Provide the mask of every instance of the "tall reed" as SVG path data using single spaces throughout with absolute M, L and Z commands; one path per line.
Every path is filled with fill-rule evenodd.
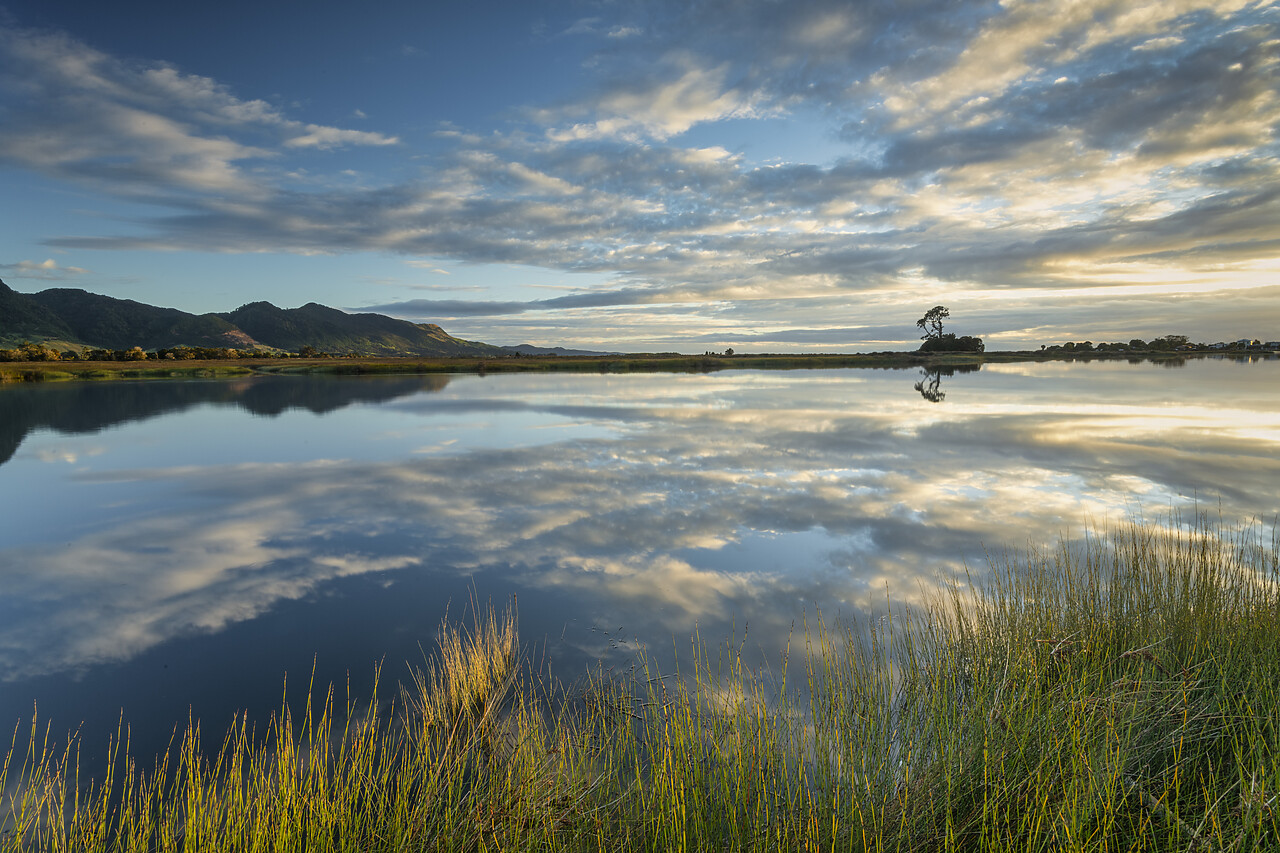
M 191 719 L 156 766 L 142 768 L 129 756 L 127 727 L 117 732 L 104 767 L 81 768 L 74 740 L 59 748 L 39 720 L 16 731 L 0 772 L 0 851 L 317 851 L 650 850 L 1055 851 L 1280 849 L 1280 549 L 1256 525 L 1230 535 L 1201 524 L 1127 525 L 1048 552 L 1003 557 L 967 584 L 944 586 L 930 606 L 869 621 L 828 624 L 816 616 L 796 636 L 795 664 L 772 675 L 744 665 L 740 647 L 694 645 L 685 667 L 664 674 L 643 661 L 628 681 L 600 675 L 572 688 L 537 681 L 520 659 L 513 613 L 487 613 L 470 628 L 445 626 L 435 655 L 389 702 L 338 700 L 333 690 L 280 706 L 262 732 L 240 717 L 216 747 L 203 743 L 200 723 Z

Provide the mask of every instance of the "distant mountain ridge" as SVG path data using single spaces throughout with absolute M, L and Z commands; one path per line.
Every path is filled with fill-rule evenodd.
M 348 313 L 315 303 L 309 303 L 295 309 L 281 309 L 268 302 L 261 301 L 244 305 L 232 312 L 218 315 L 253 338 L 276 348 L 294 351 L 308 345 L 323 351 L 368 353 L 374 355 L 424 355 L 447 356 L 495 355 L 503 353 L 502 347 L 454 338 L 436 324 L 418 324 L 374 313 Z
M 617 352 L 593 351 L 588 350 L 568 349 L 559 346 L 553 347 L 543 347 L 526 343 L 513 346 L 504 346 L 503 349 L 509 352 L 529 356 L 582 356 L 586 357 L 597 356 L 614 356 L 622 354 Z
M 305 346 L 336 354 L 355 353 L 378 356 L 477 356 L 509 354 L 508 348 L 454 338 L 436 324 L 417 324 L 378 314 L 351 314 L 314 303 L 293 309 L 282 309 L 267 302 L 253 302 L 226 313 L 195 314 L 68 288 L 54 288 L 32 294 L 17 293 L 0 280 L 0 346 L 13 346 L 25 339 L 35 342 L 56 341 L 93 348 L 120 350 L 138 346 L 145 350 L 183 346 L 246 349 L 270 348 L 295 352 Z

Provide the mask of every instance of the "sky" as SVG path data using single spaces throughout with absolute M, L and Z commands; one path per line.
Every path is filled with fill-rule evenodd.
M 1260 0 L 964 0 L 584 2 L 379 2 L 364 10 L 327 0 L 201 4 L 0 0 L 0 278 L 22 293 L 67 286 L 202 314 L 265 299 L 287 309 L 311 302 L 440 324 L 453 335 L 487 342 L 633 351 L 843 352 L 914 348 L 917 319 L 937 303 L 951 309 L 947 331 L 984 337 L 989 350 L 1185 333 L 1194 340 L 1280 339 L 1280 7 Z

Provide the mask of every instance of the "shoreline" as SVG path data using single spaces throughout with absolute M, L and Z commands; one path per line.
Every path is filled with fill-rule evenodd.
M 1160 352 L 1046 354 L 1034 350 L 980 353 L 928 354 L 913 352 L 886 352 L 843 354 L 762 354 L 708 355 L 633 354 L 614 356 L 530 356 L 491 358 L 459 357 L 418 358 L 408 357 L 250 358 L 221 360 L 101 362 L 11 362 L 0 364 L 0 384 L 29 382 L 140 379 L 232 378 L 259 375 L 323 374 L 332 375 L 378 375 L 452 373 L 596 372 L 601 373 L 660 372 L 706 373 L 734 369 L 779 370 L 849 368 L 897 369 L 923 368 L 927 371 L 962 368 L 979 369 L 982 364 L 1040 362 L 1114 361 L 1174 363 L 1190 359 L 1227 358 L 1246 361 L 1276 359 L 1280 354 L 1269 351 Z

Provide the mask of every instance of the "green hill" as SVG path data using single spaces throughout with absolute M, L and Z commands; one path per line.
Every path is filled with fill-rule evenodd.
M 255 345 L 230 323 L 214 314 L 198 316 L 175 309 L 156 307 L 142 303 L 89 293 L 80 289 L 56 288 L 29 295 L 31 300 L 57 316 L 71 331 L 74 339 L 94 347 L 119 350 L 139 346 L 145 349 L 183 345 L 212 347 L 242 347 Z
M 313 302 L 296 309 L 282 309 L 265 301 L 250 303 L 228 313 L 195 314 L 68 288 L 54 288 L 31 294 L 17 293 L 0 281 L 0 347 L 13 347 L 25 340 L 125 351 L 136 346 L 148 350 L 181 346 L 251 349 L 269 348 L 296 352 L 307 346 L 327 353 L 425 357 L 505 355 L 502 347 L 454 338 L 436 324 L 417 324 L 383 315 L 367 313 L 351 314 Z
M 38 341 L 73 341 L 76 336 L 57 314 L 32 299 L 29 295 L 17 293 L 0 280 L 0 346 L 14 346 L 25 340 Z
M 454 338 L 432 323 L 420 325 L 382 315 L 369 313 L 349 314 L 314 302 L 295 309 L 282 309 L 268 302 L 255 302 L 244 305 L 232 312 L 219 315 L 255 339 L 281 349 L 296 351 L 307 345 L 321 351 L 337 353 L 357 353 L 382 356 L 464 356 L 501 354 L 501 348 Z

